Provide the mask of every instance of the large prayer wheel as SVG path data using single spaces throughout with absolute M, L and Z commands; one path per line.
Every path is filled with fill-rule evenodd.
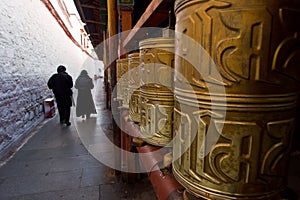
M 245 0 L 209 1 L 197 0 L 177 0 L 175 4 L 176 26 L 175 84 L 174 136 L 179 137 L 174 141 L 173 151 L 175 160 L 172 166 L 175 178 L 193 194 L 206 199 L 222 200 L 237 199 L 280 199 L 280 192 L 286 188 L 288 158 L 295 125 L 295 118 L 299 89 L 294 81 L 299 79 L 300 54 L 299 21 L 292 20 L 300 17 L 299 4 L 291 0 L 266 1 L 257 0 L 251 1 Z M 190 141 L 191 145 L 187 146 Z
M 128 55 L 128 59 L 129 81 L 129 117 L 130 117 L 132 121 L 139 123 L 140 121 L 140 109 L 141 105 L 140 101 L 140 68 L 139 70 L 140 62 L 140 54 L 138 53 L 133 53 Z
M 158 146 L 167 146 L 172 139 L 172 128 L 174 104 L 173 85 L 174 54 L 174 39 L 168 38 L 150 38 L 140 42 L 141 70 L 141 121 L 140 128 L 143 140 L 150 144 Z

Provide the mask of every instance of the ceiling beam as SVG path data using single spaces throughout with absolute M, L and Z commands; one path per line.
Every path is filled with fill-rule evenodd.
M 144 24 L 150 19 L 154 12 L 155 11 L 156 11 L 159 6 L 164 0 L 152 0 L 151 2 L 146 9 L 146 10 L 134 27 L 133 30 L 132 30 L 124 41 L 123 45 L 124 47 L 128 44 L 129 44 L 132 39 L 133 39 L 135 35 L 138 31 L 139 28 L 143 27 Z
M 80 0 L 76 0 L 76 2 L 79 8 L 79 11 L 81 14 L 82 21 L 85 22 L 86 21 L 85 17 L 85 13 L 84 13 L 81 5 Z M 87 26 L 85 27 L 88 33 L 90 32 L 89 28 Z
M 104 22 L 102 22 L 94 20 L 85 20 L 85 23 L 90 23 L 102 25 L 106 25 L 106 23 Z
M 94 35 L 99 36 L 101 34 L 97 33 L 90 33 L 90 35 Z
M 85 3 L 81 3 L 81 1 L 79 0 L 74 0 L 75 3 L 78 11 L 81 17 L 82 23 L 83 21 L 86 25 L 83 27 L 85 28 L 90 40 L 93 47 L 95 48 L 103 39 L 101 34 L 102 30 L 103 27 L 101 26 L 100 25 L 105 25 L 107 24 L 104 21 L 102 22 L 93 19 L 91 20 L 89 20 L 88 14 L 90 14 L 91 13 L 94 17 L 96 13 L 99 13 L 101 15 L 100 11 L 106 11 L 106 9 L 102 7 L 102 9 L 100 6 L 98 7 L 94 5 L 88 5 Z M 99 25 L 97 25 L 95 25 L 96 30 L 93 30 L 93 27 L 88 25 L 93 25 L 95 24 L 101 24 Z M 99 33 L 96 32 L 100 31 L 99 32 Z
M 102 11 L 107 11 L 107 9 L 106 8 L 102 8 L 97 6 L 85 4 L 81 4 L 81 7 L 95 9 Z

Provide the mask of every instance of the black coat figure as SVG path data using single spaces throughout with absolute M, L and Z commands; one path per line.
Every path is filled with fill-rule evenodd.
M 75 84 L 75 88 L 78 89 L 77 103 L 76 108 L 76 115 L 77 117 L 81 116 L 83 117 L 86 115 L 87 118 L 89 118 L 91 113 L 97 114 L 96 113 L 95 105 L 94 103 L 91 91 L 94 87 L 93 81 L 92 78 L 89 77 L 87 72 L 86 70 L 82 70 L 78 78 L 76 79 Z
M 54 95 L 56 100 L 57 105 L 60 118 L 60 123 L 64 123 L 68 126 L 70 126 L 71 125 L 70 120 L 70 114 L 72 103 L 72 93 L 73 81 L 71 76 L 66 72 L 66 68 L 64 66 L 60 65 L 57 69 L 57 73 L 52 75 L 48 81 L 47 85 L 49 89 L 52 89 Z

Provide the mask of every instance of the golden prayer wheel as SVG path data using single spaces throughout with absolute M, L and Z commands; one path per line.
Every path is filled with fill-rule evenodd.
M 141 119 L 140 130 L 143 137 L 143 140 L 150 144 L 160 146 L 164 146 L 169 144 L 172 138 L 172 128 L 174 104 L 173 85 L 174 53 L 174 39 L 168 38 L 150 38 L 140 42 L 141 70 Z
M 121 105 L 125 108 L 128 108 L 129 106 L 128 89 L 129 91 L 128 84 L 128 58 L 117 59 L 117 99 L 123 101 L 123 105 Z
M 132 121 L 139 123 L 140 121 L 140 94 L 140 68 L 139 70 L 140 62 L 140 54 L 138 53 L 133 53 L 128 55 L 128 61 L 129 81 L 129 86 L 128 84 L 129 90 L 129 116 Z
M 195 195 L 207 199 L 221 200 L 242 199 L 252 200 L 261 199 L 280 199 L 280 192 L 286 189 L 288 161 L 295 124 L 296 109 L 298 105 L 298 93 L 299 89 L 296 85 L 295 79 L 299 80 L 299 69 L 300 63 L 299 56 L 299 26 L 292 19 L 299 19 L 299 5 L 293 5 L 293 1 L 253 1 L 239 0 L 217 1 L 187 0 L 176 0 L 175 5 L 176 23 L 175 88 L 174 123 L 173 130 L 174 134 L 173 157 L 177 158 L 172 165 L 175 178 L 189 191 Z

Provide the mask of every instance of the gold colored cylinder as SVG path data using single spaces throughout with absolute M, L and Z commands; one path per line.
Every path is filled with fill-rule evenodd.
M 117 98 L 118 100 L 122 100 L 122 105 L 124 108 L 128 108 L 129 107 L 129 103 L 128 92 L 129 91 L 128 84 L 128 58 L 124 58 L 117 60 Z
M 174 136 L 178 137 L 173 146 L 173 157 L 177 158 L 172 165 L 175 178 L 193 194 L 206 199 L 222 200 L 241 199 L 254 200 L 279 199 L 280 194 L 286 187 L 288 158 L 295 125 L 296 108 L 298 104 L 298 88 L 295 83 L 295 74 L 290 72 L 295 71 L 300 64 L 299 55 L 299 37 L 299 27 L 292 23 L 292 18 L 299 18 L 299 6 L 292 5 L 292 1 L 253 1 L 239 0 L 217 1 L 185 0 L 176 0 L 175 4 L 176 24 L 176 31 L 183 34 L 176 34 L 176 42 L 175 71 L 186 79 L 175 77 L 175 93 L 176 101 L 174 107 Z M 206 52 L 217 67 L 215 68 L 203 57 Z M 200 60 L 199 66 L 192 66 L 190 60 Z M 205 53 L 194 49 L 199 43 L 202 47 Z M 197 43 L 191 43 L 183 36 L 187 36 Z M 191 146 L 185 146 L 190 140 Z M 224 94 L 216 92 L 224 90 Z M 194 110 L 186 113 L 185 110 Z
M 129 90 L 129 116 L 132 121 L 139 123 L 140 121 L 140 108 L 141 104 L 140 95 L 140 68 L 139 70 L 140 62 L 140 54 L 138 53 L 133 53 L 128 55 L 128 60 L 129 80 L 129 86 L 128 84 Z
M 174 39 L 168 38 L 150 38 L 140 42 L 141 68 L 141 121 L 140 128 L 143 140 L 150 144 L 158 146 L 164 146 L 169 144 L 172 139 L 172 127 L 174 104 L 173 85 L 174 53 Z

